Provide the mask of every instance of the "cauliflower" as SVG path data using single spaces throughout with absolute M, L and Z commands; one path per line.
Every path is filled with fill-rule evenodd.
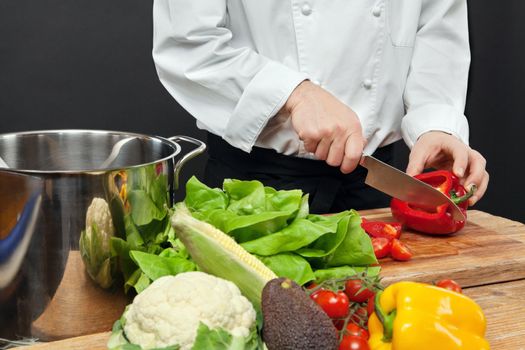
M 90 238 L 93 233 L 93 229 L 94 223 L 99 231 L 103 251 L 108 251 L 109 247 L 109 239 L 113 236 L 115 231 L 108 203 L 104 199 L 95 197 L 92 201 L 90 205 L 87 210 L 86 217 L 86 235 Z
M 220 328 L 237 337 L 248 337 L 255 324 L 256 313 L 251 303 L 240 292 L 237 286 L 231 282 L 202 272 L 186 272 L 173 276 L 165 276 L 156 280 L 145 290 L 137 296 L 124 314 L 124 332 L 129 341 L 133 344 L 140 345 L 143 349 L 160 348 L 172 345 L 179 345 L 181 350 L 190 350 L 194 343 L 200 322 L 212 329 Z
M 86 213 L 86 229 L 81 233 L 79 245 L 81 256 L 87 271 L 91 278 L 99 285 L 104 288 L 110 287 L 113 281 L 112 275 L 114 274 L 116 267 L 111 257 L 110 244 L 110 238 L 114 235 L 115 231 L 108 203 L 104 199 L 94 197 Z

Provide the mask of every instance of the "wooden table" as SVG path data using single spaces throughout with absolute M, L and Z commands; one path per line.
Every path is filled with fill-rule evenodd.
M 464 294 L 474 299 L 482 308 L 487 319 L 487 331 L 486 336 L 490 343 L 492 350 L 525 350 L 525 228 L 524 224 L 478 211 L 468 211 L 468 225 L 455 235 L 443 237 L 430 237 L 409 232 L 403 233 L 402 240 L 408 244 L 414 252 L 414 258 L 408 262 L 395 262 L 388 259 L 381 262 L 383 282 L 387 284 L 400 280 L 416 280 L 424 282 L 432 282 L 444 278 L 451 278 L 459 282 L 464 288 Z M 372 220 L 392 220 L 389 209 L 362 211 L 362 215 Z
M 525 292 L 525 280 L 521 280 L 499 283 L 471 288 L 465 289 L 463 293 L 474 299 L 482 308 L 487 318 L 487 337 L 493 350 L 525 350 Z
M 386 258 L 381 261 L 383 281 L 386 285 L 399 280 L 410 280 L 430 282 L 443 278 L 451 278 L 457 280 L 464 288 L 464 293 L 475 300 L 483 309 L 488 321 L 487 336 L 493 350 L 525 350 L 525 225 L 517 222 L 478 211 L 468 211 L 469 222 L 463 230 L 454 235 L 444 237 L 426 236 L 410 232 L 403 233 L 402 240 L 414 250 L 414 258 L 408 262 L 396 262 Z M 96 334 L 49 343 L 40 344 L 24 348 L 33 350 L 42 349 L 89 349 L 93 350 L 104 349 L 109 333 Z M 392 220 L 388 208 L 368 211 L 362 211 L 362 215 L 371 220 Z

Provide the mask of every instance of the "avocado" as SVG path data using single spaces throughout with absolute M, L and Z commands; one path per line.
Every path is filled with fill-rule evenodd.
M 263 328 L 262 333 L 263 339 L 269 350 L 286 350 L 309 349 L 338 350 L 339 342 L 336 329 L 327 314 L 303 291 L 301 287 L 291 280 L 286 278 L 276 278 L 268 282 L 263 289 L 262 297 Z

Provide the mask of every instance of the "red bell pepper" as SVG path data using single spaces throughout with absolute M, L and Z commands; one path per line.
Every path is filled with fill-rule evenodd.
M 393 198 L 390 205 L 392 214 L 395 218 L 407 227 L 424 233 L 433 234 L 448 234 L 456 232 L 465 226 L 465 220 L 454 220 L 451 213 L 451 209 L 448 204 L 444 204 L 437 207 L 433 212 L 426 209 L 419 208 L 406 202 Z M 459 207 L 466 216 L 466 212 L 468 205 L 468 199 L 474 194 L 475 186 L 468 192 L 459 182 L 459 180 L 452 172 L 444 170 L 433 171 L 433 172 L 424 173 L 414 176 L 418 179 L 429 184 L 451 198 Z
M 384 237 L 390 239 L 399 238 L 401 234 L 402 227 L 401 223 L 397 222 L 370 221 L 363 217 L 362 220 L 361 226 L 368 235 L 372 237 Z
M 374 252 L 375 255 L 377 259 L 379 259 L 387 257 L 391 252 L 392 243 L 393 239 L 389 239 L 385 237 L 372 237 L 371 240 Z

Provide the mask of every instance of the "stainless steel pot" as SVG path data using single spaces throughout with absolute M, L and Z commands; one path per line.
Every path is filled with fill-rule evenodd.
M 110 210 L 115 236 L 126 237 L 125 215 L 139 209 L 141 196 L 151 201 L 159 211 L 167 210 L 174 202 L 174 191 L 178 186 L 178 175 L 185 162 L 204 151 L 206 147 L 203 142 L 186 136 L 163 137 L 109 131 L 73 130 L 55 130 L 5 134 L 0 136 L 0 337 L 10 339 L 21 337 L 36 337 L 46 340 L 68 337 L 99 331 L 101 327 L 93 313 L 107 312 L 92 302 L 93 298 L 105 298 L 104 293 L 109 293 L 107 305 L 111 305 L 116 288 L 122 289 L 122 284 L 107 292 L 101 288 L 91 285 L 83 266 L 78 267 L 76 262 L 80 261 L 79 244 L 81 232 L 86 230 L 86 215 L 91 204 L 97 200 L 105 202 Z M 197 147 L 186 154 L 182 154 L 180 142 L 187 142 Z M 72 325 L 79 319 L 86 318 L 89 322 Z M 92 295 L 77 296 L 92 289 Z M 132 190 L 141 195 L 130 196 Z

